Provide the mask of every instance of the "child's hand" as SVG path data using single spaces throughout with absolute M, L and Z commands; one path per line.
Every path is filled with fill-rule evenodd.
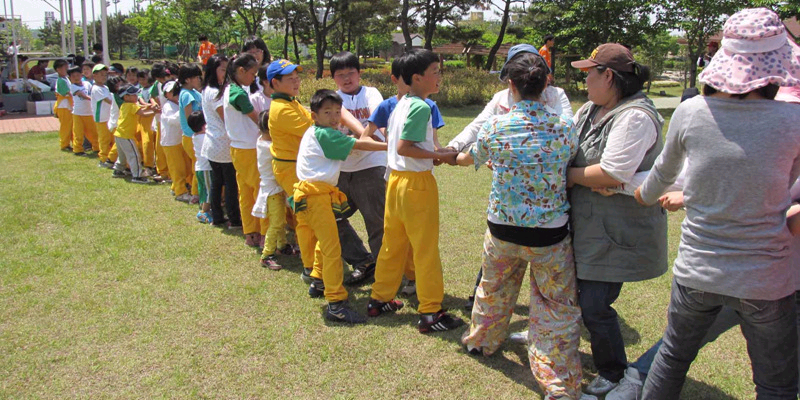
M 438 152 L 436 153 L 440 153 L 440 155 L 439 159 L 443 162 L 448 164 L 449 165 L 457 165 L 456 161 L 457 155 L 460 153 L 456 152 L 448 152 L 446 153 L 442 152 Z
M 592 188 L 591 191 L 602 195 L 603 196 L 607 197 L 617 194 L 609 189 L 611 188 L 600 187 L 602 188 Z
M 658 200 L 659 204 L 665 209 L 671 212 L 676 211 L 684 207 L 684 199 L 682 191 L 675 191 L 673 192 L 669 192 L 661 196 Z

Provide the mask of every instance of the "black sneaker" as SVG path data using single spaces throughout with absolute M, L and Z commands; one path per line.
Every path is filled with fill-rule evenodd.
M 149 180 L 147 178 L 143 177 L 135 177 L 130 180 L 131 183 L 144 184 L 150 183 L 149 182 Z
M 74 156 L 84 156 L 87 154 L 84 152 L 76 152 L 78 153 L 73 153 Z
M 70 146 L 66 146 L 68 147 L 61 148 L 61 151 L 68 152 L 73 152 L 73 148 Z
M 376 264 L 375 263 L 371 263 L 356 267 L 353 272 L 344 283 L 351 285 L 360 283 L 374 276 Z
M 318 298 L 324 296 L 324 282 L 320 279 L 312 278 L 312 281 L 309 287 L 308 293 L 311 298 Z
M 471 312 L 473 308 L 475 300 L 475 297 L 473 296 L 469 296 L 467 301 L 465 302 L 464 307 L 467 312 Z
M 420 333 L 426 333 L 446 331 L 454 329 L 464 325 L 464 321 L 459 318 L 451 316 L 442 310 L 439 311 L 431 314 L 421 314 L 418 324 L 418 329 Z
M 374 299 L 370 299 L 367 309 L 369 317 L 376 317 L 384 313 L 395 312 L 403 308 L 404 307 L 404 303 L 398 300 L 392 300 L 388 302 L 382 302 Z
M 123 178 L 127 175 L 124 172 L 116 170 L 115 169 L 112 173 L 112 177 L 115 178 Z
M 353 324 L 364 323 L 366 322 L 366 318 L 350 308 L 346 301 L 339 301 L 341 302 L 329 303 L 325 314 L 325 318 L 331 321 L 349 323 Z
M 308 268 L 304 268 L 304 269 L 301 274 L 301 278 L 306 284 L 310 284 L 312 282 L 312 278 L 311 275 L 312 269 Z

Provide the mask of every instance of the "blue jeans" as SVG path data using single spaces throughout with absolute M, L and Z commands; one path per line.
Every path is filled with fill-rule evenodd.
M 600 376 L 612 382 L 619 382 L 623 376 L 627 365 L 627 361 L 624 343 L 620 328 L 617 312 L 612 305 L 618 297 L 624 284 L 620 282 L 607 282 L 584 280 L 578 279 L 579 303 L 582 313 L 583 323 L 589 332 L 593 360 Z
M 656 356 L 643 389 L 643 400 L 660 399 L 670 400 L 679 398 L 688 370 L 701 346 L 706 335 L 724 305 L 736 311 L 742 319 L 741 329 L 746 341 L 752 367 L 757 399 L 761 400 L 784 399 L 797 399 L 798 383 L 798 336 L 795 298 L 793 294 L 775 301 L 743 299 L 711 293 L 683 286 L 673 280 L 668 316 L 668 324 L 663 337 L 663 343 Z

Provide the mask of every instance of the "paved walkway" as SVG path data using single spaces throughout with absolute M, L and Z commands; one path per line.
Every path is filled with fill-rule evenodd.
M 650 97 L 654 104 L 657 109 L 675 109 L 680 103 L 680 97 L 663 97 L 653 96 Z
M 0 134 L 11 133 L 40 132 L 58 131 L 59 127 L 58 119 L 51 115 L 39 116 L 34 116 L 23 113 L 21 114 L 10 114 L 0 117 Z

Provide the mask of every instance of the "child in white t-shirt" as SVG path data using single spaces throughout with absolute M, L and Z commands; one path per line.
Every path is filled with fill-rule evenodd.
M 93 151 L 98 152 L 99 150 L 94 122 L 92 116 L 92 112 L 91 99 L 90 95 L 92 84 L 82 80 L 82 73 L 80 67 L 73 67 L 67 72 L 71 83 L 70 88 L 70 92 L 73 98 L 72 120 L 73 126 L 73 151 L 75 155 L 84 155 L 85 153 L 83 149 L 84 137 L 90 141 Z
M 195 178 L 197 181 L 200 209 L 197 214 L 198 221 L 202 223 L 213 223 L 212 217 L 210 213 L 209 191 L 211 180 L 211 167 L 208 159 L 202 156 L 201 153 L 205 136 L 205 130 L 206 124 L 204 115 L 202 111 L 193 111 L 187 118 L 187 123 L 193 132 L 192 140 L 194 152 L 196 158 L 195 167 Z

